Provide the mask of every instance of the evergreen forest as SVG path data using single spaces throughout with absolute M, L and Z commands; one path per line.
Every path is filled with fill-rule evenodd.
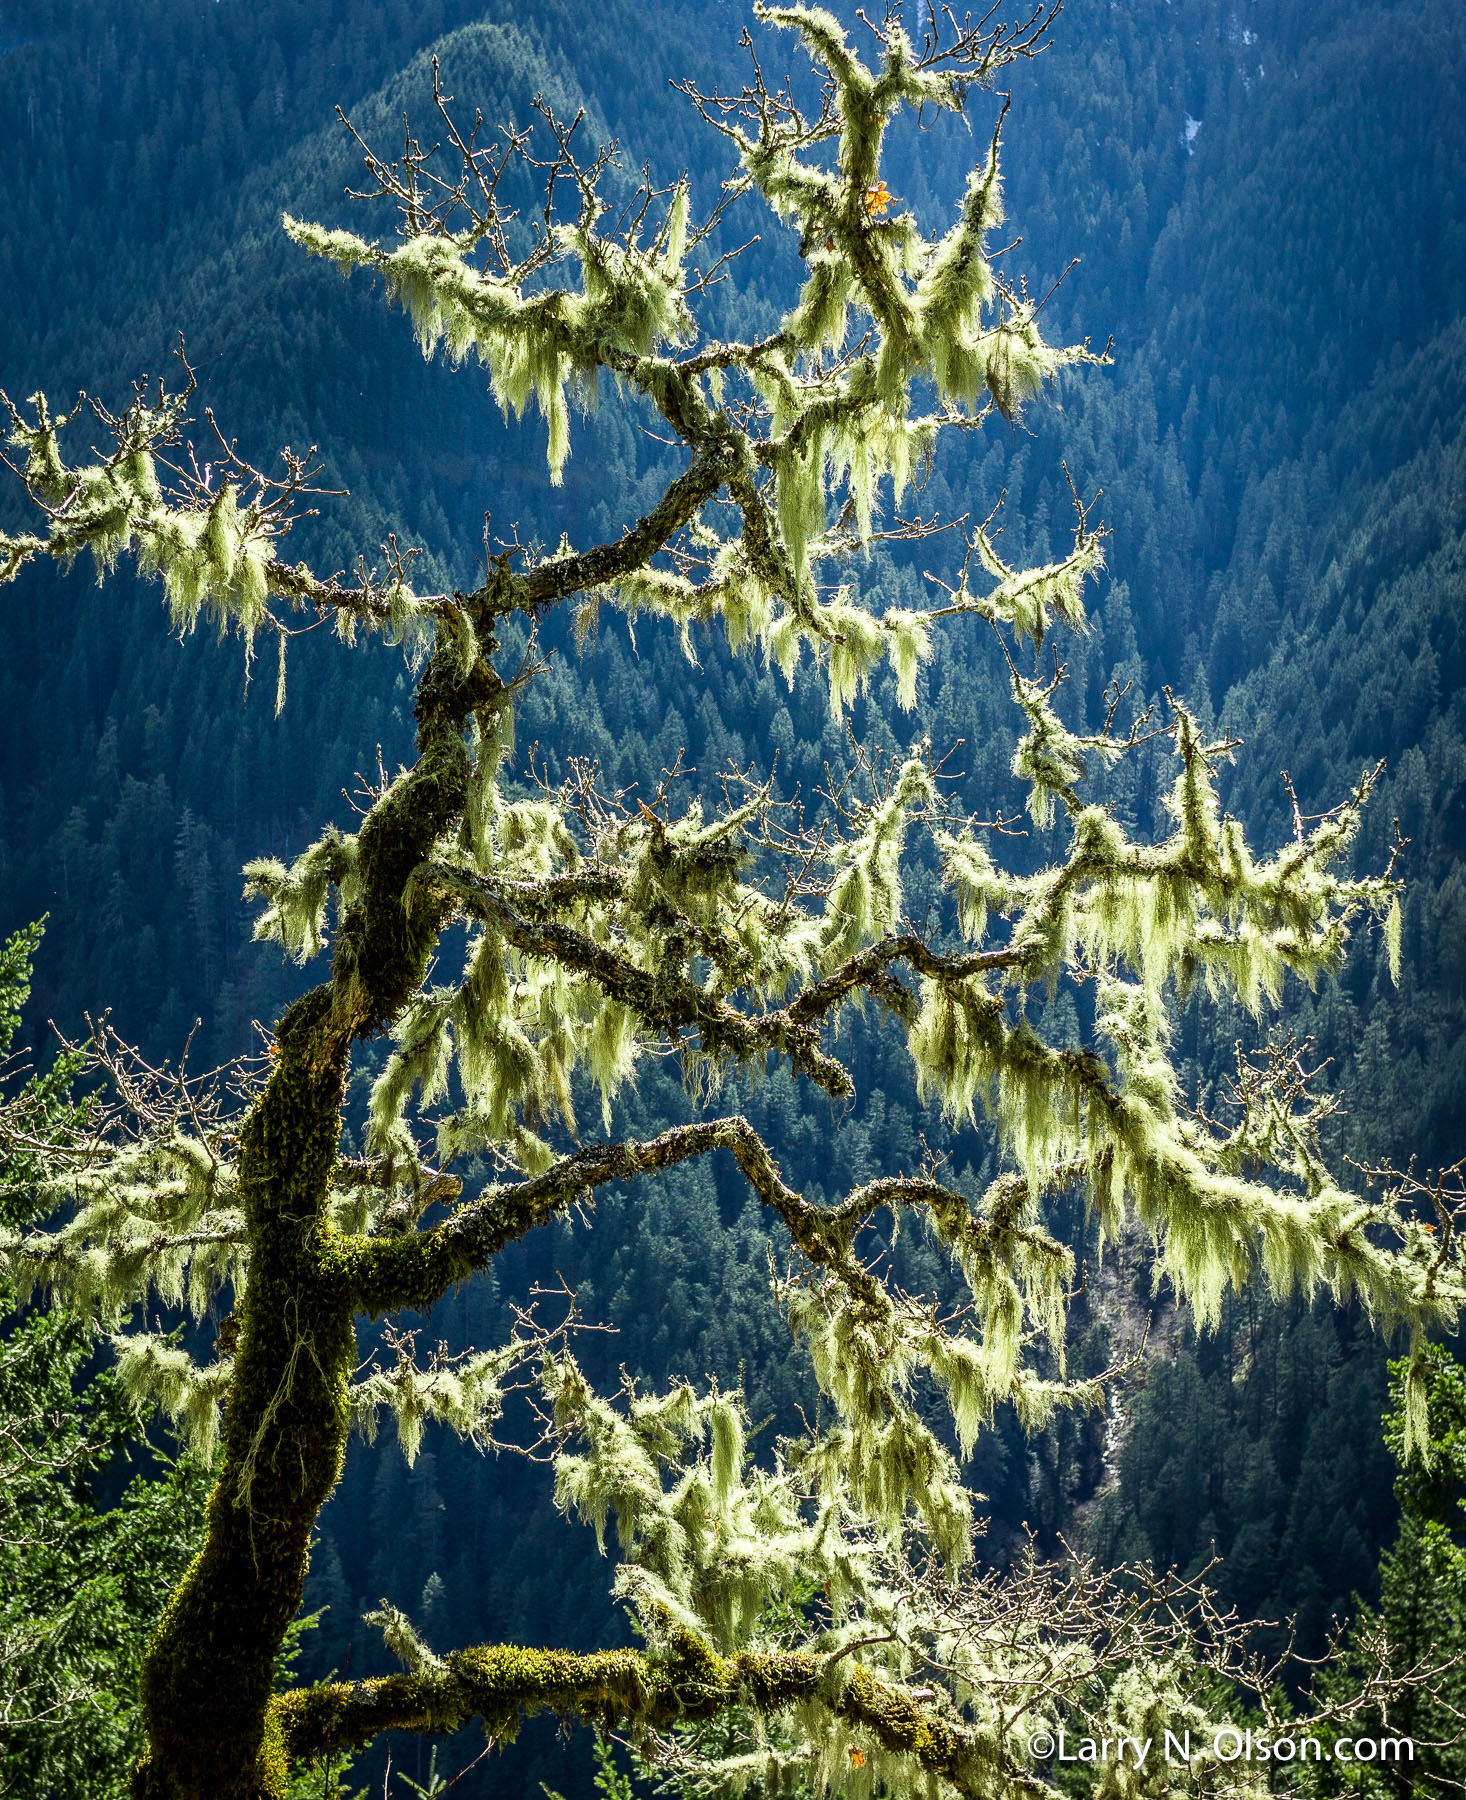
M 1331 1160 L 1436 1170 L 1466 1157 L 1466 144 L 1466 9 L 1402 0 L 1066 0 L 1044 52 L 1004 71 L 1002 270 L 1037 300 L 1046 341 L 1110 354 L 1060 369 L 1014 417 L 942 437 L 913 502 L 921 514 L 997 520 L 1006 565 L 1053 564 L 1072 542 L 1070 479 L 1107 530 L 1084 631 L 1063 637 L 1065 721 L 1162 718 L 1173 695 L 1206 739 L 1236 744 L 1217 772 L 1222 806 L 1269 855 L 1383 764 L 1349 855 L 1349 875 L 1403 877 L 1397 974 L 1387 930 L 1358 928 L 1340 973 L 1283 987 L 1285 1025 L 1345 1102 L 1323 1125 Z M 707 211 L 727 170 L 718 141 L 673 83 L 742 84 L 744 0 L 45 0 L 0 0 L 0 100 L 14 159 L 0 241 L 0 388 L 66 405 L 81 389 L 119 412 L 143 371 L 172 380 L 182 336 L 201 460 L 206 406 L 251 462 L 318 446 L 323 490 L 281 554 L 345 572 L 388 537 L 422 547 L 415 584 L 464 591 L 485 580 L 495 543 L 613 542 L 681 466 L 648 410 L 608 403 L 575 415 L 562 484 L 545 480 L 546 420 L 505 414 L 479 365 L 423 357 L 399 311 L 282 232 L 281 215 L 365 231 L 361 148 L 434 137 L 433 80 L 495 131 L 544 100 L 592 142 L 623 146 L 610 196 L 629 204 L 644 160 Z M 377 782 L 413 758 L 413 672 L 388 642 L 343 649 L 328 628 L 242 643 L 204 624 L 181 646 L 153 582 L 125 558 L 101 580 L 89 555 L 66 571 L 40 559 L 0 592 L 0 1081 L 32 1141 L 81 1142 L 99 1105 L 79 1049 L 90 1038 L 200 1070 L 265 1053 L 261 1033 L 318 978 L 259 933 L 241 870 L 354 828 Z M 1002 1406 L 962 1469 L 984 1519 L 977 1564 L 998 1573 L 1074 1547 L 1106 1566 L 1145 1561 L 1208 1579 L 1269 1648 L 1316 1656 L 1343 1633 L 1345 1666 L 1378 1618 L 1419 1657 L 1466 1652 L 1466 1567 L 1460 1503 L 1466 1388 L 1445 1347 L 1429 1351 L 1433 1477 L 1408 1459 L 1403 1336 L 1381 1334 L 1362 1307 L 1237 1287 L 1200 1329 L 1139 1229 L 1101 1248 L 1076 1193 L 1056 1202 L 1053 1222 L 1086 1270 L 1068 1314 L 1070 1371 L 1086 1378 L 1133 1357 L 1102 1408 L 1028 1427 Z M 147 1638 L 202 1534 L 209 1469 L 126 1383 L 107 1329 L 0 1278 L 0 1797 L 120 1800 L 142 1743 L 134 1695 Z M 378 1617 L 402 1616 L 419 1651 L 503 1640 L 582 1651 L 634 1642 L 595 1533 L 564 1519 L 547 1470 L 430 1422 L 412 1459 L 357 1438 L 320 1521 L 281 1683 L 380 1678 L 398 1666 Z M 536 1290 L 566 1290 L 589 1321 L 575 1355 L 600 1387 L 681 1379 L 744 1393 L 757 1447 L 799 1427 L 810 1369 L 769 1290 L 790 1243 L 726 1157 L 597 1193 L 594 1234 L 563 1213 L 413 1321 L 451 1352 L 504 1340 Z M 805 799 L 911 744 L 897 668 L 877 665 L 845 707 L 710 628 L 607 606 L 543 625 L 505 779 L 522 799 L 594 762 L 605 788 L 652 806 L 668 773 L 711 810 L 730 767 Z M 936 1151 L 965 1192 L 999 1175 L 995 1132 L 939 1113 L 875 1008 L 842 1015 L 839 1054 L 860 1076 L 858 1098 L 838 1106 L 785 1073 L 730 1069 L 720 1103 L 779 1146 L 785 1178 L 817 1205 Z M 464 1795 L 640 1796 L 657 1780 L 592 1731 L 538 1719 L 482 1760 L 483 1732 L 384 1735 L 320 1794 Z M 968 620 L 915 671 L 918 718 L 969 805 L 1017 822 L 1003 849 L 1022 877 L 1055 860 L 1055 834 L 1025 812 L 1007 667 Z M 1001 103 L 983 92 L 962 117 L 892 134 L 883 178 L 927 230 L 958 206 Z M 805 269 L 795 245 L 745 198 L 726 235 L 752 243 L 704 298 L 715 335 L 773 333 Z M 1267 1032 L 1235 997 L 1200 984 L 1179 998 L 1171 1055 L 1186 1098 L 1207 1113 Z M 1273 1772 L 1274 1792 L 1444 1793 L 1466 1776 L 1459 1672 L 1411 1718 L 1432 1759 L 1418 1778 Z M 869 611 L 930 605 L 937 549 L 921 538 L 878 545 L 843 573 Z M 1148 742 L 1102 776 L 1112 817 L 1148 842 L 1166 832 L 1171 750 Z M 617 1130 L 647 1138 L 696 1114 L 671 1062 L 644 1068 L 615 1101 Z M 0 1143 L 0 1226 L 14 1233 L 47 1224 L 38 1154 Z M 364 1156 L 387 1040 L 357 1052 L 347 1093 L 345 1151 Z M 914 1230 L 889 1246 L 903 1285 L 952 1296 L 946 1261 Z M 193 1351 L 214 1344 L 228 1300 L 135 1320 Z M 1063 986 L 1032 1001 L 1048 1042 L 1077 1046 L 1090 1024 Z M 937 860 L 913 848 L 905 914 L 943 905 Z M 0 486 L 0 534 L 31 530 L 23 491 Z M 830 0 L 858 45 L 857 8 Z

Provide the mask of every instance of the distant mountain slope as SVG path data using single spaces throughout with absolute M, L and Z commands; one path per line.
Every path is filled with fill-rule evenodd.
M 64 579 L 42 570 L 7 613 L 8 656 L 0 676 L 0 908 L 18 914 L 50 907 L 56 920 L 32 1004 L 35 1015 L 77 1021 L 82 1008 L 110 1005 L 129 1034 L 176 1046 L 196 1010 L 205 1012 L 205 1039 L 223 1055 L 245 1043 L 251 1017 L 272 1015 L 292 984 L 277 955 L 252 951 L 236 873 L 250 854 L 290 849 L 344 807 L 342 795 L 379 741 L 390 759 L 406 741 L 397 658 L 379 657 L 374 674 L 304 639 L 284 716 L 271 717 L 272 679 L 244 697 L 246 673 L 235 649 L 170 646 L 160 606 L 126 574 L 99 591 L 81 569 Z M 130 214 L 115 194 L 103 288 L 87 209 L 75 239 L 46 232 L 43 218 L 84 203 L 86 134 L 50 145 L 62 171 L 25 194 L 29 209 L 2 238 L 0 301 L 16 324 L 3 379 L 10 391 L 88 389 L 113 398 L 142 370 L 177 372 L 171 355 L 182 332 L 207 402 L 247 453 L 266 461 L 280 443 L 323 446 L 323 485 L 353 490 L 301 531 L 300 549 L 328 568 L 375 556 L 389 529 L 435 550 L 437 580 L 470 580 L 485 511 L 546 530 L 582 503 L 599 507 L 601 529 L 615 529 L 589 471 L 612 493 L 627 488 L 637 451 L 613 416 L 548 513 L 534 427 L 507 432 L 480 375 L 424 365 L 408 333 L 364 281 L 347 286 L 284 239 L 279 214 L 337 215 L 344 187 L 361 180 L 359 153 L 334 122 L 298 135 L 301 112 L 326 116 L 336 60 L 355 73 L 367 65 L 358 20 L 337 17 L 336 59 L 317 52 L 280 120 L 298 139 L 285 150 L 272 130 L 209 188 L 213 161 L 159 213 L 142 190 Z M 536 28 L 476 22 L 435 41 L 448 80 L 495 118 L 519 116 L 541 89 L 573 113 L 575 92 L 535 38 L 556 29 L 554 9 L 540 9 Z M 187 161 L 185 121 L 161 102 L 152 61 L 132 71 L 116 31 L 84 53 L 55 112 L 117 89 L 133 113 L 108 122 L 122 136 L 157 119 L 165 156 Z M 153 30 L 160 63 L 235 72 L 239 47 L 215 43 L 189 10 L 158 0 Z M 432 115 L 427 51 L 357 109 L 363 130 L 390 144 L 403 114 Z M 63 56 L 54 37 L 0 62 L 0 93 L 21 117 L 38 89 L 45 118 Z M 627 41 L 607 11 L 575 41 L 598 74 L 615 76 Z M 658 89 L 649 64 L 623 99 Z M 175 870 L 192 867 L 185 903 L 177 904 Z M 585 134 L 605 137 L 592 102 Z M 397 42 L 412 9 L 396 7 Z M 268 7 L 256 40 L 270 43 Z
M 1466 1084 L 1466 983 L 1466 619 L 1466 320 L 1461 318 L 1412 358 L 1389 368 L 1341 419 L 1333 476 L 1338 508 L 1315 550 L 1316 571 L 1298 607 L 1294 640 L 1228 693 L 1222 712 L 1249 740 L 1248 778 L 1239 776 L 1233 801 L 1264 829 L 1283 824 L 1278 792 L 1264 789 L 1259 772 L 1289 768 L 1307 804 L 1322 805 L 1367 762 L 1386 757 L 1389 768 L 1366 828 L 1362 857 L 1378 862 L 1395 818 L 1410 841 L 1401 866 L 1409 884 L 1404 979 L 1397 995 L 1367 959 L 1341 984 L 1358 1014 L 1338 1049 L 1355 1060 L 1355 1110 L 1402 1154 L 1412 1150 L 1435 1162 L 1461 1155 Z M 1380 478 L 1355 465 L 1344 445 L 1387 446 L 1399 443 L 1403 459 Z M 1364 1131 L 1356 1127 L 1355 1150 L 1364 1152 Z

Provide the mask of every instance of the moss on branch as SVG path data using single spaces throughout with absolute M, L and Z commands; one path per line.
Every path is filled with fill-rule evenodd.
M 708 1719 L 733 1706 L 749 1705 L 766 1718 L 813 1700 L 870 1735 L 889 1753 L 909 1757 L 975 1800 L 972 1733 L 954 1716 L 908 1690 L 877 1678 L 858 1663 L 834 1680 L 827 1659 L 811 1654 L 747 1652 L 722 1657 L 701 1640 L 679 1631 L 667 1652 L 614 1651 L 583 1654 L 505 1644 L 453 1652 L 437 1669 L 355 1683 L 333 1683 L 283 1694 L 272 1702 L 272 1718 L 290 1760 L 313 1760 L 364 1746 L 386 1729 L 441 1736 L 477 1719 L 491 1739 L 512 1740 L 521 1717 L 541 1713 L 635 1731 L 665 1729 L 681 1721 Z
M 453 896 L 469 913 L 493 925 L 517 951 L 593 979 L 607 995 L 621 1002 L 649 1028 L 675 1041 L 684 1029 L 697 1031 L 702 1051 L 713 1057 L 749 1062 L 775 1050 L 787 1055 L 793 1068 L 836 1098 L 852 1097 L 855 1084 L 842 1064 L 822 1049 L 816 1029 L 785 1011 L 753 1016 L 708 993 L 690 978 L 670 970 L 648 971 L 581 932 L 556 922 L 532 923 L 515 910 L 495 883 L 465 871 L 428 863 L 420 874 L 441 892 Z

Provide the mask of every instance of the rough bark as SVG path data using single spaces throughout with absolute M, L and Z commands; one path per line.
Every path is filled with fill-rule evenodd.
M 206 1541 L 166 1609 L 145 1661 L 141 1694 L 150 1747 L 132 1780 L 136 1800 L 280 1800 L 288 1779 L 288 1757 L 268 1708 L 276 1656 L 301 1601 L 314 1520 L 340 1475 L 349 1424 L 347 1385 L 356 1362 L 355 1296 L 327 1214 L 351 1044 L 385 1025 L 418 987 L 448 908 L 427 890 L 408 896 L 411 876 L 461 811 L 469 760 L 462 736 L 468 715 L 503 693 L 485 652 L 466 675 L 438 651 L 424 671 L 417 702 L 419 760 L 376 801 L 360 832 L 362 897 L 343 922 L 333 958 L 333 978 L 288 1009 L 274 1033 L 274 1069 L 241 1130 L 238 1183 L 249 1234 L 249 1273 L 224 1432 L 222 1468 L 208 1507 Z

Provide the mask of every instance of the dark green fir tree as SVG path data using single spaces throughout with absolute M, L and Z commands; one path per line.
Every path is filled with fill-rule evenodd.
M 0 1561 L 0 1794 L 20 1800 L 119 1799 L 144 1740 L 137 1693 L 143 1655 L 164 1603 L 201 1540 L 208 1475 L 203 1464 L 186 1459 L 168 1468 L 143 1437 L 148 1413 L 108 1369 L 108 1345 L 96 1325 L 63 1308 L 14 1310 L 17 1294 L 8 1276 L 0 1281 Z M 36 1227 L 45 1213 L 41 1175 L 62 1148 L 77 1155 L 88 1131 L 87 1115 L 72 1104 L 67 1090 L 81 1056 L 64 1055 L 43 1075 L 32 1074 L 13 1046 L 41 925 L 12 934 L 0 947 L 0 1058 L 0 1077 L 10 1076 L 0 1097 L 0 1223 L 10 1231 Z

